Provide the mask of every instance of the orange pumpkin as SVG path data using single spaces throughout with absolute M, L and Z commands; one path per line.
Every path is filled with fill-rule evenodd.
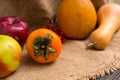
M 58 9 L 57 14 L 57 22 L 58 26 L 60 29 L 60 30 L 64 32 L 65 36 L 70 37 L 68 38 L 81 39 L 86 38 L 95 27 L 95 26 L 97 19 L 96 12 L 94 7 L 91 1 L 92 0 L 63 0 Z

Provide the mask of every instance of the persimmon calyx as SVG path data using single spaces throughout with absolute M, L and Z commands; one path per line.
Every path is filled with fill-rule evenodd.
M 34 39 L 33 44 L 34 52 L 34 56 L 36 56 L 36 57 L 40 55 L 44 55 L 43 56 L 46 61 L 48 58 L 48 54 L 55 54 L 56 52 L 52 47 L 51 49 L 51 45 L 50 47 L 52 40 L 52 36 L 50 34 L 46 34 L 46 36 L 39 36 Z

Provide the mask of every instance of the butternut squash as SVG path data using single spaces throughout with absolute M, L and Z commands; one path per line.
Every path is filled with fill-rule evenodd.
M 115 32 L 119 30 L 120 26 L 120 5 L 119 5 L 115 3 L 108 3 L 104 5 L 99 9 L 97 14 L 98 18 L 98 25 L 99 25 L 97 29 L 91 33 L 91 35 L 89 37 L 89 43 L 87 45 L 88 49 L 90 47 L 93 47 L 97 49 L 101 49 L 101 50 L 106 48 L 109 44 L 112 39 L 113 35 L 114 37 Z
M 97 21 L 97 17 L 95 9 L 91 1 L 92 0 L 63 0 L 59 7 L 57 11 L 57 23 L 60 30 L 64 32 L 65 36 L 67 36 L 69 38 L 78 39 L 82 39 L 88 37 L 91 32 L 92 32 L 95 27 Z

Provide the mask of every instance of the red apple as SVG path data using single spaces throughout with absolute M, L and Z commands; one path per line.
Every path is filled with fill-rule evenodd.
M 18 41 L 21 46 L 23 46 L 24 45 L 29 33 L 29 28 L 27 22 L 21 18 L 20 18 L 16 16 L 9 16 L 1 18 L 0 19 L 0 34 L 3 34 L 8 35 L 12 37 Z

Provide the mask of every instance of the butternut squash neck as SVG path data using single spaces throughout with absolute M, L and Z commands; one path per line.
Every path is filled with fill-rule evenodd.
M 119 31 L 120 25 L 120 5 L 112 3 L 107 3 L 109 4 L 106 4 L 98 10 L 98 14 L 96 15 L 98 15 L 98 19 L 99 27 L 94 31 L 92 33 L 89 38 L 90 41 L 88 45 L 87 43 L 87 45 L 88 48 L 95 47 L 97 49 L 105 49 L 106 47 L 107 46 L 108 46 L 113 36 L 118 29 Z

